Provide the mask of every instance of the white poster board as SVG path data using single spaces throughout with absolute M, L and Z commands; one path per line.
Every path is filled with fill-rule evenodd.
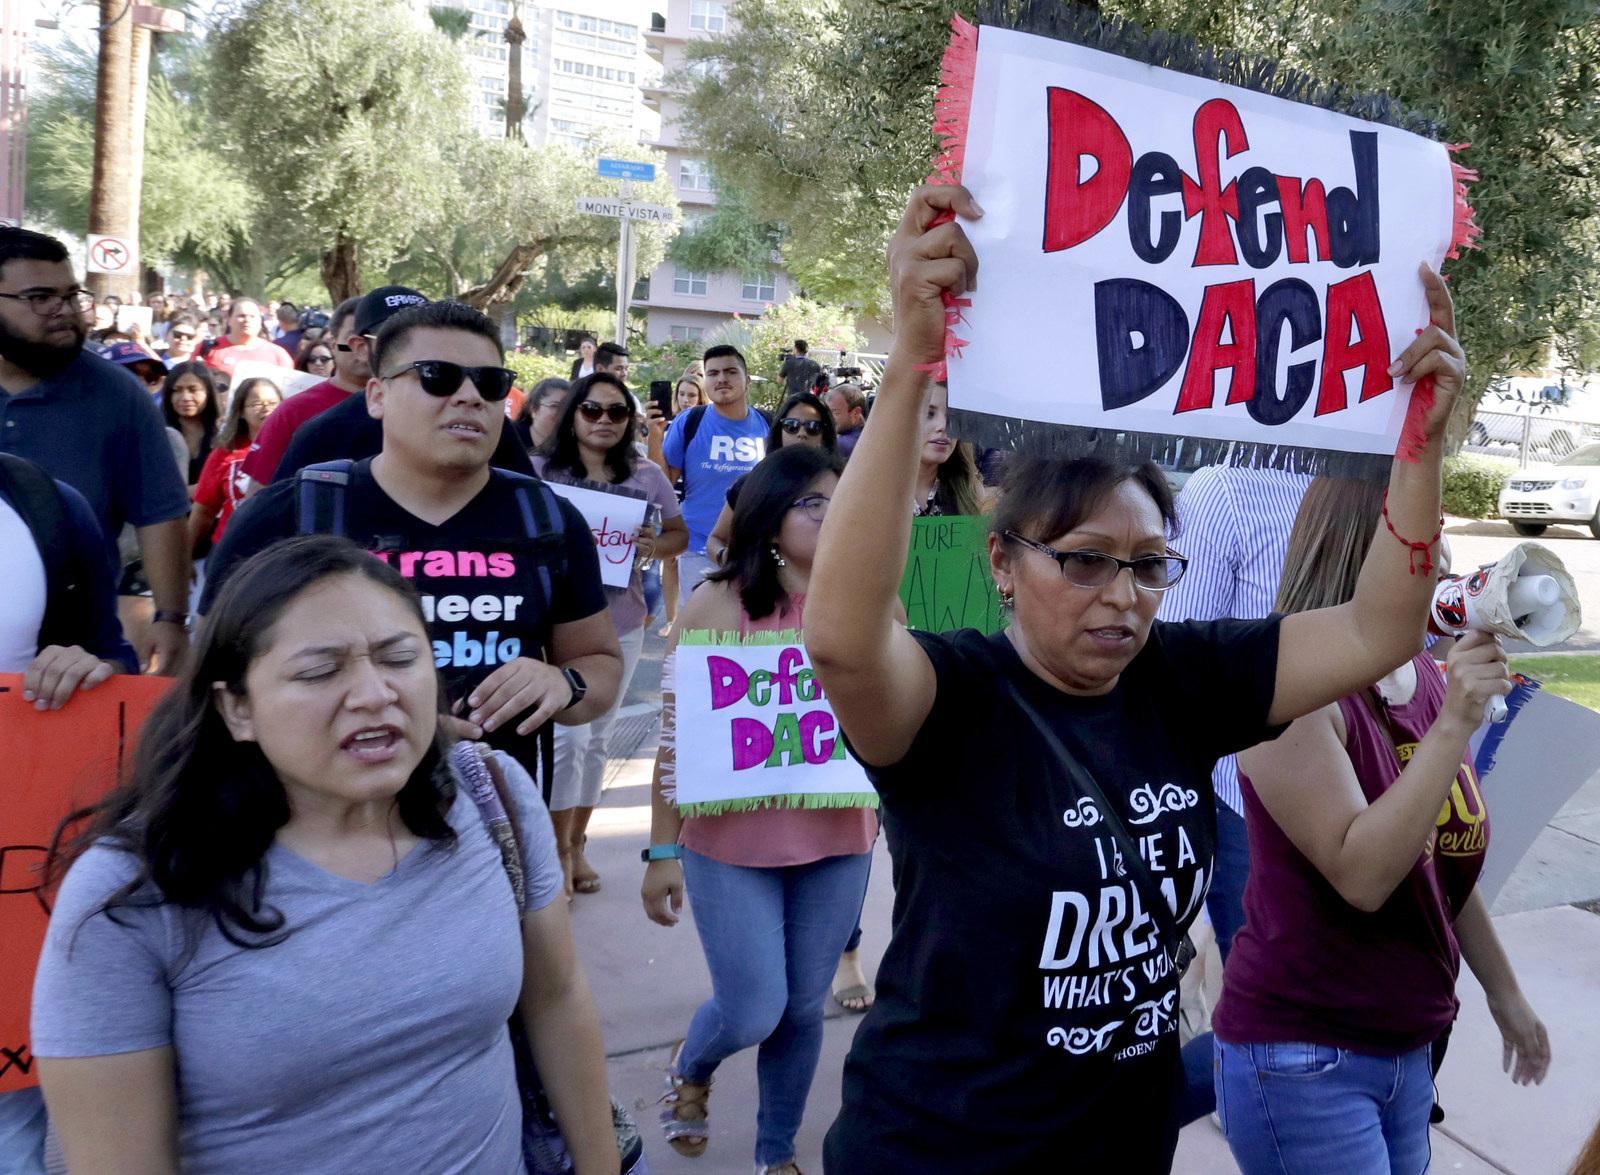
M 635 534 L 644 521 L 650 503 L 635 491 L 613 487 L 599 488 L 599 483 L 590 483 L 594 488 L 548 481 L 550 488 L 573 504 L 584 516 L 592 532 L 599 554 L 602 583 L 607 587 L 626 588 L 631 579 L 636 551 Z
M 229 384 L 228 402 L 231 403 L 233 389 L 239 388 L 248 380 L 262 377 L 275 385 L 285 400 L 298 393 L 325 381 L 327 377 L 280 366 L 259 360 L 241 362 L 235 365 Z
M 812 670 L 803 643 L 796 634 L 760 634 L 779 637 L 777 644 L 704 644 L 710 634 L 684 632 L 674 654 L 676 803 L 682 808 L 751 806 L 744 801 L 767 799 L 793 806 L 877 806 L 877 797 L 860 764 L 847 754 L 835 717 Z
M 1409 385 L 1395 386 L 1386 367 L 1430 320 L 1417 266 L 1439 267 L 1454 235 L 1455 185 L 1446 148 L 1411 133 L 1054 40 L 987 26 L 980 29 L 962 177 L 987 215 L 964 224 L 981 264 L 979 280 L 957 334 L 968 343 L 948 361 L 950 407 L 1040 422 L 1382 454 L 1393 454 L 1409 401 Z M 1057 379 L 1014 379 L 1018 355 L 1032 355 L 1069 374 Z

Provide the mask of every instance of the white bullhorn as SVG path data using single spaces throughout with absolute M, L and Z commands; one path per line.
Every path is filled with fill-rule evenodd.
M 1483 631 L 1545 647 L 1567 639 L 1577 631 L 1582 621 L 1581 608 L 1574 580 L 1556 555 L 1543 545 L 1529 542 L 1519 544 L 1497 562 L 1483 566 L 1466 576 L 1445 576 L 1435 589 L 1429 616 L 1430 629 L 1441 635 L 1459 636 L 1471 631 Z M 1502 721 L 1506 714 L 1504 700 L 1495 696 L 1486 707 L 1486 716 L 1493 721 Z

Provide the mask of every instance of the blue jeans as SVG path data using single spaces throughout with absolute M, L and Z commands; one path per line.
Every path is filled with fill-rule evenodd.
M 44 1154 L 47 1126 L 47 1116 L 40 1088 L 0 1093 L 0 1175 L 45 1175 Z
M 648 618 L 655 618 L 664 615 L 664 600 L 660 561 L 656 560 L 648 564 L 641 576 Z
M 1246 821 L 1218 799 L 1216 803 L 1217 833 L 1212 882 L 1205 899 L 1206 907 L 1215 935 L 1221 959 L 1226 963 L 1234 936 L 1245 923 L 1242 898 L 1249 871 L 1249 850 Z M 1196 1036 L 1183 1047 L 1182 1056 L 1185 1078 L 1185 1087 L 1181 1121 L 1185 1125 L 1211 1113 L 1216 1109 L 1214 1082 L 1214 1051 L 1212 1034 L 1208 1032 Z
M 679 597 L 679 606 L 686 602 L 694 588 L 698 586 L 704 575 L 717 569 L 717 565 L 704 553 L 685 552 L 678 557 Z
M 725 1057 L 759 1044 L 757 1065 L 759 1100 L 755 1163 L 777 1165 L 794 1158 L 794 1143 L 821 1051 L 825 1003 L 837 962 L 862 909 L 871 854 L 837 856 L 798 866 L 759 868 L 724 864 L 684 848 L 682 864 L 694 918 L 712 978 L 713 994 L 694 1014 L 679 1060 L 679 1074 L 688 1081 L 707 1082 Z
M 1225 1137 L 1244 1175 L 1424 1175 L 1430 1163 L 1429 1114 L 1434 1101 L 1429 1046 L 1397 1057 L 1380 1057 L 1309 1043 L 1232 1044 L 1216 1041 L 1216 1097 Z

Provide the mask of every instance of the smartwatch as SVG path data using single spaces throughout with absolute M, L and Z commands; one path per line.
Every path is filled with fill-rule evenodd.
M 153 616 L 152 623 L 168 623 L 175 624 L 187 632 L 189 628 L 189 618 L 186 613 L 174 610 L 156 610 Z
M 666 859 L 681 859 L 681 848 L 677 843 L 652 845 L 641 851 L 641 860 L 647 862 Z
M 563 709 L 569 709 L 582 702 L 587 692 L 587 684 L 581 673 L 569 667 L 561 667 L 560 672 L 570 689 L 572 694 L 571 699 Z

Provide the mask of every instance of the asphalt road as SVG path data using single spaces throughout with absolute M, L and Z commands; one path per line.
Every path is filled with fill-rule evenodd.
M 1453 570 L 1458 572 L 1497 560 L 1521 542 L 1537 542 L 1554 552 L 1574 578 L 1584 613 L 1583 624 L 1573 638 L 1555 647 L 1555 651 L 1600 651 L 1600 543 L 1582 526 L 1552 525 L 1540 538 L 1527 539 L 1517 535 L 1509 523 L 1502 521 L 1482 521 L 1448 518 L 1445 533 L 1450 543 Z M 1524 642 L 1506 641 L 1507 651 L 1521 653 L 1541 651 Z

